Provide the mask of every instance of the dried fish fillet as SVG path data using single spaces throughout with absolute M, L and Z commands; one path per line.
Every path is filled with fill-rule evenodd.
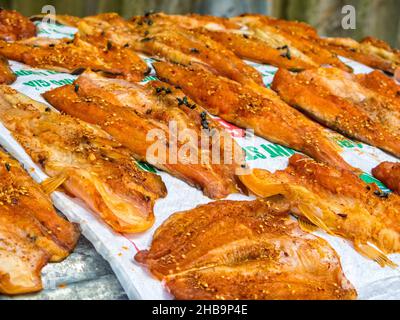
M 172 295 L 178 299 L 229 299 L 281 300 L 310 299 L 354 299 L 358 295 L 344 275 L 337 254 L 324 240 L 302 231 L 296 222 L 289 219 L 289 204 L 284 200 L 257 200 L 249 202 L 218 201 L 184 212 L 174 214 L 155 232 L 150 250 L 138 252 L 135 259 L 149 268 L 150 272 L 165 283 Z
M 385 76 L 377 72 L 367 75 L 356 76 L 335 68 L 321 68 L 312 70 L 308 70 L 295 74 L 282 69 L 275 75 L 272 87 L 281 97 L 286 102 L 304 112 L 323 124 L 347 136 L 380 148 L 396 156 L 400 156 L 400 98 L 396 95 L 400 88 L 393 80 L 384 78 Z M 376 81 L 375 86 L 370 82 Z
M 78 240 L 80 234 L 76 225 L 68 222 L 56 213 L 49 198 L 24 170 L 18 162 L 0 150 L 0 293 L 7 294 L 18 294 L 39 291 L 42 286 L 40 278 L 40 271 L 48 261 L 57 262 L 67 257 L 74 248 Z
M 353 243 L 356 250 L 368 258 L 374 260 L 382 266 L 397 266 L 384 255 L 390 253 L 398 253 L 400 249 L 400 197 L 383 193 L 375 184 L 367 184 L 354 174 L 345 170 L 340 170 L 315 161 L 300 155 L 295 155 L 290 159 L 288 168 L 274 173 L 264 170 L 256 170 L 250 175 L 241 177 L 242 182 L 255 194 L 262 197 L 268 197 L 280 194 L 285 196 L 291 204 L 291 211 L 313 226 L 322 229 L 332 235 L 336 235 L 346 238 Z M 380 251 L 370 246 L 369 243 L 374 244 Z M 308 229 L 307 225 L 303 224 L 306 230 L 313 231 Z
M 108 76 L 125 79 L 129 81 L 140 81 L 148 71 L 146 63 L 137 55 L 133 51 L 126 48 L 107 45 L 100 47 L 81 40 L 79 36 L 75 36 L 74 40 L 64 39 L 55 39 L 33 38 L 26 40 L 9 43 L 0 40 L 0 53 L 9 59 L 18 61 L 34 67 L 44 68 L 74 74 L 81 73 L 86 69 L 91 69 L 102 73 Z
M 158 76 L 174 85 L 180 86 L 182 90 L 198 103 L 204 106 L 208 112 L 236 125 L 243 128 L 254 129 L 256 134 L 269 140 L 305 153 L 318 160 L 331 164 L 335 166 L 352 170 L 353 168 L 345 162 L 339 154 L 340 150 L 328 137 L 326 130 L 283 102 L 273 91 L 266 89 L 261 93 L 253 87 L 245 86 L 222 77 L 217 76 L 201 68 L 187 67 L 158 61 L 154 66 Z
M 190 64 L 199 64 L 217 74 L 222 75 L 242 83 L 254 83 L 258 85 L 263 85 L 261 74 L 241 60 L 233 53 L 217 42 L 204 35 L 196 34 L 189 30 L 173 26 L 166 28 L 155 24 L 150 16 L 142 17 L 134 22 L 125 21 L 117 15 L 104 14 L 83 19 L 79 24 L 79 32 L 83 38 L 92 43 L 97 43 L 107 41 L 118 46 L 124 46 L 154 57 L 163 59 L 187 65 Z
M 166 189 L 159 176 L 142 171 L 137 165 L 129 151 L 123 147 L 98 127 L 70 117 L 53 112 L 49 107 L 30 99 L 7 86 L 2 85 L 0 89 L 0 119 L 35 162 L 39 164 L 51 178 L 43 184 L 45 188 L 50 193 L 61 185 L 71 194 L 81 199 L 108 224 L 116 231 L 129 233 L 140 232 L 150 228 L 154 221 L 153 207 L 156 200 L 166 195 Z
M 76 81 L 74 85 L 65 86 L 45 93 L 44 98 L 61 111 L 84 120 L 99 125 L 134 153 L 136 157 L 172 174 L 190 184 L 203 190 L 206 195 L 212 198 L 224 198 L 232 193 L 240 192 L 240 184 L 236 173 L 245 165 L 243 152 L 228 133 L 224 131 L 220 125 L 209 117 L 201 106 L 196 104 L 179 90 L 165 83 L 158 81 L 152 81 L 145 85 L 142 84 L 104 78 L 89 72 L 84 72 Z

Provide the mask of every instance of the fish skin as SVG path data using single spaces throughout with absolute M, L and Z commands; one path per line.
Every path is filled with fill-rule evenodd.
M 382 89 L 372 87 L 367 84 L 369 76 L 373 81 L 378 77 L 376 73 L 364 76 L 358 76 L 333 68 L 320 68 L 313 70 L 307 70 L 296 74 L 280 69 L 275 76 L 272 87 L 287 103 L 309 115 L 317 121 L 337 131 L 350 138 L 358 140 L 382 149 L 396 156 L 400 156 L 400 99 L 388 96 L 389 92 L 382 93 Z M 392 81 L 391 87 L 400 87 Z
M 61 174 L 66 174 L 67 178 L 63 185 L 67 192 L 82 200 L 109 225 L 117 232 L 132 233 L 143 231 L 151 227 L 154 221 L 153 207 L 156 200 L 166 195 L 166 189 L 160 177 L 154 174 L 142 171 L 135 163 L 129 150 L 123 147 L 98 127 L 70 117 L 53 112 L 50 108 L 27 97 L 7 86 L 2 85 L 0 89 L 0 119 L 35 162 L 41 166 L 49 177 L 55 177 Z
M 198 188 L 211 198 L 224 198 L 232 193 L 236 193 L 241 191 L 240 181 L 236 175 L 236 170 L 240 170 L 244 162 L 244 155 L 241 149 L 230 136 L 223 137 L 220 143 L 222 155 L 224 150 L 224 139 L 231 141 L 233 149 L 231 163 L 213 164 L 209 154 L 199 152 L 198 156 L 204 155 L 209 162 L 203 165 L 199 157 L 197 163 L 174 163 L 167 158 L 164 163 L 147 157 L 147 152 L 154 142 L 147 139 L 148 133 L 152 130 L 162 130 L 166 138 L 169 139 L 169 121 L 176 121 L 179 132 L 184 132 L 185 128 L 195 130 L 199 138 L 203 121 L 201 115 L 206 112 L 202 107 L 186 97 L 189 107 L 178 101 L 183 101 L 185 96 L 181 91 L 165 83 L 158 81 L 153 81 L 145 85 L 130 83 L 124 81 L 102 78 L 92 73 L 86 72 L 76 80 L 75 85 L 79 88 L 76 93 L 73 85 L 61 87 L 44 94 L 45 99 L 61 111 L 100 126 L 133 152 L 138 159 L 149 162 L 160 169 L 164 170 Z M 224 132 L 221 126 L 207 115 L 206 117 L 209 128 Z M 157 88 L 169 89 L 169 94 L 164 91 L 157 94 Z M 178 149 L 182 147 L 182 143 L 178 143 Z M 166 146 L 167 154 L 170 147 Z
M 307 154 L 316 159 L 344 169 L 355 170 L 343 160 L 339 153 L 340 149 L 328 137 L 325 129 L 312 121 L 285 103 L 273 91 L 266 88 L 260 91 L 248 86 L 244 86 L 222 77 L 218 77 L 201 68 L 187 67 L 157 61 L 154 65 L 158 76 L 174 85 L 179 85 L 183 91 L 198 103 L 203 105 L 210 113 L 219 117 L 240 127 L 254 130 L 256 134 L 272 142 L 280 144 Z
M 147 267 L 154 276 L 163 281 L 168 289 L 176 299 L 248 300 L 355 299 L 357 295 L 355 290 L 345 277 L 341 269 L 339 257 L 326 241 L 302 231 L 296 223 L 289 219 L 289 204 L 284 200 L 261 200 L 247 202 L 218 201 L 183 212 L 175 213 L 156 230 L 149 250 L 141 251 L 135 256 L 135 260 Z

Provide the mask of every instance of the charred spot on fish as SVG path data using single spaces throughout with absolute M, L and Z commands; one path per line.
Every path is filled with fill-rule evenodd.
M 165 88 L 167 87 L 156 87 L 156 93 L 159 94 L 163 93 L 164 92 L 166 94 L 171 94 L 172 92 L 172 91 L 169 87 Z M 179 100 L 178 101 L 179 103 Z
M 178 106 L 185 105 L 189 104 L 188 103 L 187 97 L 185 95 L 182 99 L 178 97 L 177 99 L 178 103 Z
M 37 236 L 29 234 L 28 233 L 27 237 L 30 241 L 35 242 L 37 240 Z
M 74 89 L 75 93 L 78 93 L 79 89 L 79 85 L 77 84 L 75 84 Z
M 5 167 L 8 172 L 10 172 L 11 168 L 11 165 L 9 163 L 5 163 Z
M 397 91 L 396 94 L 399 98 L 400 96 L 400 91 Z
M 71 74 L 74 75 L 78 75 L 82 74 L 85 70 L 85 68 L 81 67 L 82 68 L 78 68 L 72 71 Z
M 102 31 L 101 33 L 101 37 L 102 35 L 104 38 L 105 34 L 105 31 Z
M 55 44 L 49 44 L 49 46 L 50 48 L 55 47 Z
M 51 110 L 51 108 L 50 107 L 46 107 L 45 110 L 45 112 L 50 112 Z
M 148 115 L 152 113 L 152 109 L 147 109 L 145 113 Z
M 289 72 L 295 73 L 299 73 L 305 70 L 301 68 L 291 68 L 287 70 L 291 71 Z
M 200 115 L 201 119 L 201 125 L 203 129 L 208 130 L 209 128 L 209 124 L 207 120 L 207 113 L 203 111 Z
M 106 49 L 109 50 L 111 50 L 113 46 L 111 41 L 109 40 L 108 39 Z
M 389 193 L 386 193 L 378 190 L 374 192 L 374 195 L 382 199 L 388 199 L 389 197 Z
M 369 191 L 371 191 L 371 186 L 367 185 L 369 186 L 366 186 L 366 189 Z
M 41 155 L 39 155 L 38 162 L 41 166 L 42 167 L 44 168 L 47 160 L 47 158 Z
M 130 46 L 129 43 L 125 43 L 127 44 L 123 44 L 125 45 L 122 47 L 127 48 Z
M 291 60 L 292 57 L 290 49 L 288 46 L 283 46 L 285 47 L 280 47 L 282 48 L 278 50 L 285 50 L 287 51 L 282 54 L 281 53 L 281 57 L 287 58 L 287 59 Z
M 155 38 L 149 37 L 144 37 L 146 38 L 143 38 L 142 37 L 141 42 L 148 42 L 153 40 Z
M 245 39 L 249 39 L 250 38 L 249 35 L 245 34 L 243 34 L 243 36 Z
M 144 33 L 145 36 L 149 35 L 149 31 L 147 30 L 145 30 Z
M 201 51 L 196 48 L 191 48 L 190 51 L 192 53 L 199 54 L 200 52 Z
M 338 213 L 338 216 L 345 219 L 349 216 L 348 215 L 343 213 Z
M 150 66 L 149 65 L 144 73 L 145 77 L 146 76 L 150 74 L 152 70 Z

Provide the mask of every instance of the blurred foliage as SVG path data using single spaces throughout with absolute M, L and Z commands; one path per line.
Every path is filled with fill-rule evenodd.
M 393 45 L 400 45 L 400 0 L 0 0 L 0 7 L 15 9 L 26 15 L 39 14 L 44 5 L 54 5 L 58 13 L 83 16 L 110 11 L 116 12 L 126 17 L 142 14 L 149 11 L 161 11 L 181 14 L 191 12 L 229 16 L 236 15 L 246 12 L 256 12 L 268 14 L 283 18 L 308 22 L 317 28 L 322 35 L 337 36 L 346 36 L 358 39 L 368 35 L 373 35 L 389 42 Z M 356 8 L 357 16 L 357 30 L 344 30 L 341 26 L 342 15 L 341 8 L 348 3 Z

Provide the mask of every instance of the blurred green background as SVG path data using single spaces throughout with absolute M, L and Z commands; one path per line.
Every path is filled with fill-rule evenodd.
M 126 17 L 143 13 L 151 10 L 172 13 L 186 13 L 191 12 L 229 16 L 236 15 L 246 12 L 258 12 L 288 19 L 299 20 L 308 22 L 317 28 L 321 35 L 336 36 L 347 36 L 359 39 L 368 35 L 375 36 L 387 41 L 393 45 L 399 47 L 400 43 L 400 0 L 0 0 L 0 7 L 16 9 L 27 16 L 40 13 L 43 6 L 49 4 L 55 6 L 57 13 L 81 16 L 90 15 L 101 12 L 114 11 Z M 343 6 L 349 4 L 356 8 L 357 16 L 357 30 L 344 30 L 341 25 L 342 16 L 341 11 Z

